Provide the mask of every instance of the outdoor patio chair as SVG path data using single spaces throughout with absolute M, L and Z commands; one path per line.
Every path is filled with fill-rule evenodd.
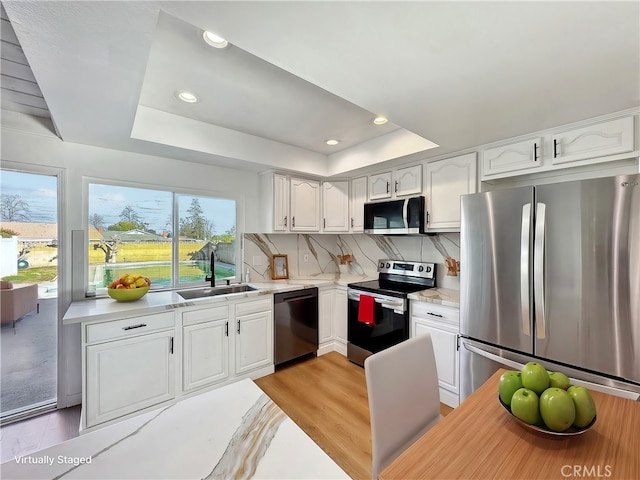
M 16 322 L 25 315 L 35 310 L 39 313 L 38 292 L 38 288 L 36 284 L 15 285 L 10 282 L 0 281 L 0 319 L 2 324 L 13 322 L 14 334 L 15 330 Z

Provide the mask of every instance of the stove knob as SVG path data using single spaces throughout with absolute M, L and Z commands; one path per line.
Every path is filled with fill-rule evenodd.
M 384 262 L 381 262 L 379 266 L 379 268 L 384 268 L 385 265 Z
M 423 272 L 424 270 L 424 266 L 419 266 L 418 269 L 419 272 Z
M 391 267 L 390 263 L 386 263 L 386 268 L 390 268 Z
M 432 267 L 431 266 L 427 266 L 426 269 L 427 273 L 428 273 L 432 271 Z

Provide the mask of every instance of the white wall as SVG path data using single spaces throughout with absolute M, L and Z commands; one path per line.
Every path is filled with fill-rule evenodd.
M 226 196 L 236 198 L 240 209 L 237 228 L 239 235 L 244 231 L 255 231 L 258 227 L 258 177 L 255 173 L 217 167 L 78 144 L 64 142 L 43 130 L 36 134 L 20 130 L 3 123 L 0 128 L 2 168 L 14 169 L 59 175 L 59 186 L 61 197 L 61 210 L 59 220 L 60 236 L 58 301 L 60 320 L 71 302 L 72 265 L 83 260 L 71 256 L 71 231 L 86 229 L 87 217 L 83 188 L 83 177 L 90 177 L 95 179 L 114 180 L 184 189 L 205 194 Z M 58 402 L 61 407 L 81 403 L 81 354 L 79 325 L 61 327 L 58 346 L 60 350 Z

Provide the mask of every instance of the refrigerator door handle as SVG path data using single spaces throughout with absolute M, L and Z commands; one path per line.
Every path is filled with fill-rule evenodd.
M 545 308 L 544 273 L 545 231 L 546 203 L 537 203 L 536 208 L 536 221 L 534 243 L 534 289 L 535 313 L 537 336 L 538 339 L 544 339 L 546 335 Z
M 521 313 L 522 327 L 523 335 L 530 336 L 529 286 L 529 246 L 531 219 L 531 203 L 526 203 L 522 208 L 521 244 L 520 269 L 521 276 L 520 281 Z
M 524 365 L 520 363 L 514 361 L 497 355 L 481 349 L 474 346 L 468 343 L 463 340 L 462 342 L 463 348 L 471 352 L 479 355 L 491 360 L 509 367 L 515 370 L 520 371 Z

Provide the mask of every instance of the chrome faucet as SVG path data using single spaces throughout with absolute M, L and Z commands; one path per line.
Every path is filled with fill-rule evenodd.
M 209 282 L 210 280 L 211 286 L 211 287 L 215 287 L 215 272 L 214 267 L 215 269 L 215 262 L 214 253 L 212 250 L 210 260 L 210 265 L 211 275 L 205 277 L 205 281 Z

